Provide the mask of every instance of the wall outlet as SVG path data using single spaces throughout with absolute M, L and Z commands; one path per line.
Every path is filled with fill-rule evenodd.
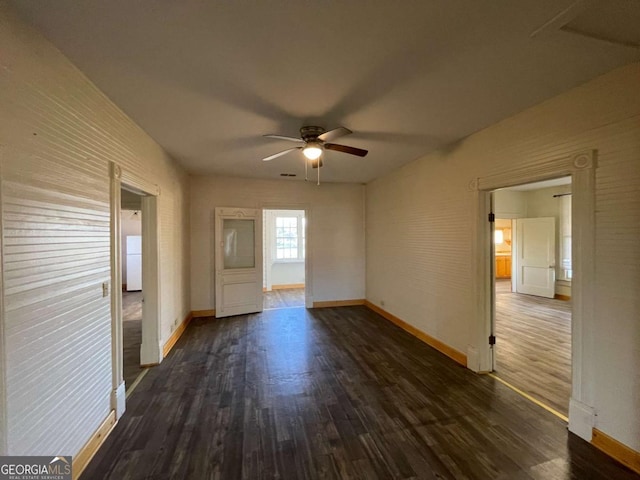
M 102 297 L 108 297 L 109 295 L 109 283 L 107 282 L 103 282 L 102 285 Z

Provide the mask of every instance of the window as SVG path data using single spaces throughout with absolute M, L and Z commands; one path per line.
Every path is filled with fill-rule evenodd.
M 499 229 L 496 229 L 494 233 L 494 243 L 497 244 L 503 244 L 504 242 L 504 234 L 503 230 Z
M 276 217 L 276 259 L 298 259 L 298 234 L 297 217 Z
M 305 259 L 305 249 L 306 245 L 305 230 L 305 220 L 303 213 L 295 216 L 275 216 L 275 259 L 278 261 L 293 261 Z
M 306 240 L 305 233 L 306 227 L 305 214 L 304 210 L 275 209 L 273 210 L 265 210 L 264 219 L 264 240 L 265 248 L 268 248 L 268 255 L 265 250 L 265 261 L 273 263 L 283 263 L 304 262 L 306 247 Z M 268 264 L 264 269 L 268 268 Z

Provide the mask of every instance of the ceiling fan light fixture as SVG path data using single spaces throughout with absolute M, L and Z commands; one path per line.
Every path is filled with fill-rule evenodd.
M 316 160 L 321 156 L 322 152 L 322 148 L 318 143 L 314 142 L 308 142 L 303 151 L 303 153 L 307 159 L 312 160 Z

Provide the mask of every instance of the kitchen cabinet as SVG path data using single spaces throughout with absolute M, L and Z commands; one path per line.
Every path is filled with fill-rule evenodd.
M 507 255 L 496 255 L 496 263 L 495 268 L 496 278 L 511 278 L 511 256 Z

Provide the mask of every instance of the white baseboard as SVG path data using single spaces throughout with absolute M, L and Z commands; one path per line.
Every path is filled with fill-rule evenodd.
M 595 409 L 571 397 L 569 407 L 569 430 L 583 439 L 589 442 L 592 440 L 593 428 L 595 425 Z
M 111 392 L 111 407 L 115 412 L 116 416 L 116 420 L 120 419 L 124 413 L 126 409 L 126 400 L 125 402 L 126 394 L 126 386 L 124 380 L 118 387 Z
M 163 342 L 159 342 L 158 344 L 152 344 L 143 342 L 140 347 L 140 361 L 142 366 L 152 366 L 160 364 L 163 358 Z

